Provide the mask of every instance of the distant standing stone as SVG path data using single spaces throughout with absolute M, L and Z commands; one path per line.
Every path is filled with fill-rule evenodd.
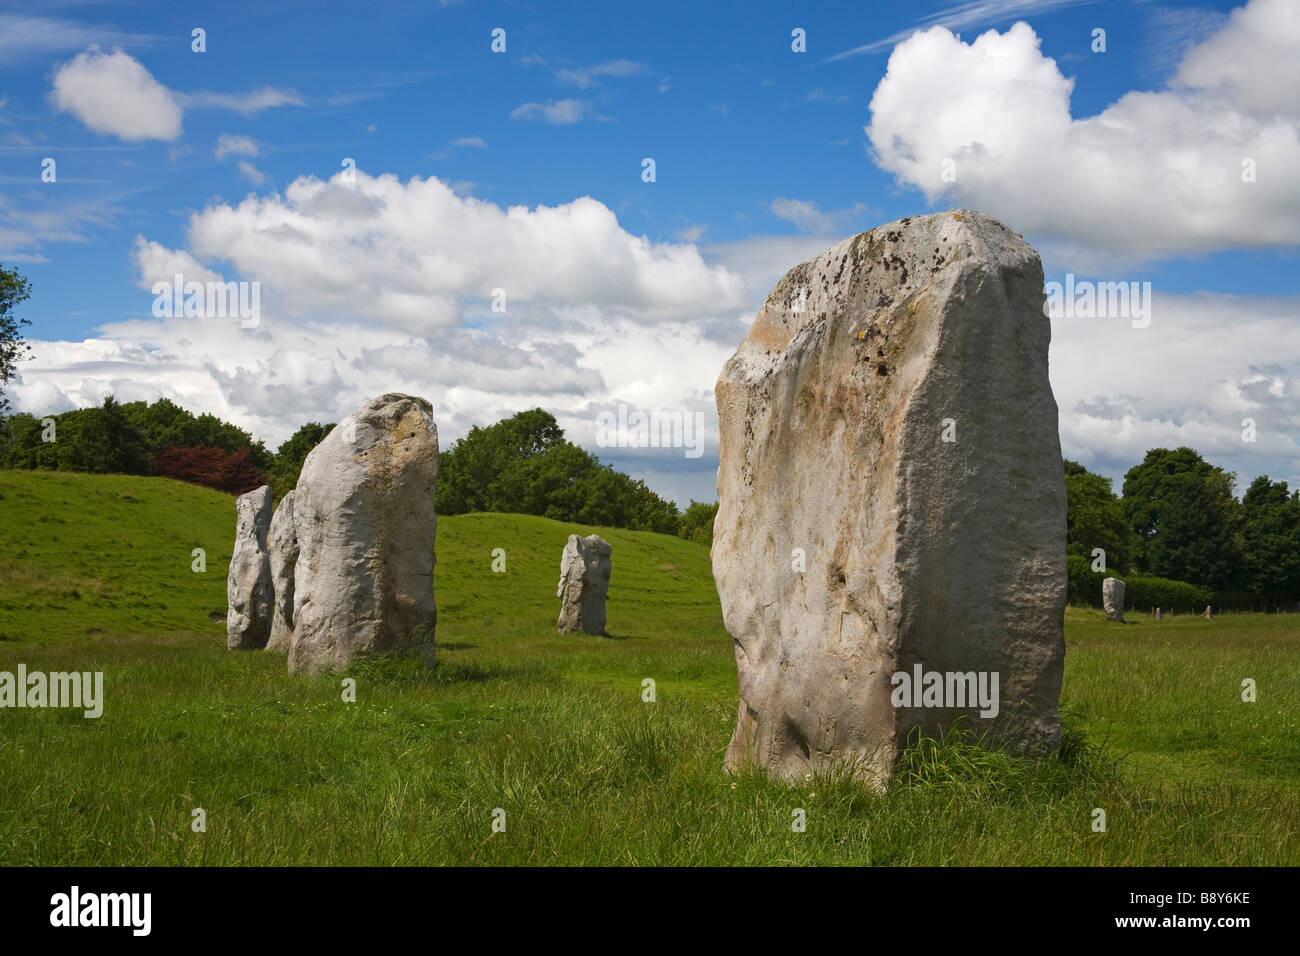
M 267 485 L 236 498 L 236 537 L 228 577 L 227 645 L 230 650 L 260 649 L 266 646 L 270 634 L 273 591 L 267 543 L 268 532 L 272 514 L 272 495 Z
M 1107 619 L 1114 621 L 1123 621 L 1123 614 L 1126 586 L 1124 582 L 1114 577 L 1109 577 L 1104 580 L 1102 585 L 1103 605 Z
M 268 547 L 271 577 L 274 591 L 274 614 L 267 649 L 288 652 L 293 628 L 294 569 L 299 551 L 293 516 L 295 491 L 291 490 L 282 498 L 273 515 L 268 536 Z
M 605 605 L 611 571 L 612 546 L 597 535 L 591 535 L 584 538 L 575 534 L 570 536 L 562 555 L 560 579 L 557 592 L 562 604 L 557 626 L 560 633 L 572 633 L 580 630 L 590 634 L 604 633 L 606 618 Z

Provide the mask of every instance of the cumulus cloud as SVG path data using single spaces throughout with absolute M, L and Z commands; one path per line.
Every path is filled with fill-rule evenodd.
M 192 216 L 188 225 L 188 252 L 202 262 L 228 262 L 245 278 L 262 282 L 263 303 L 276 302 L 286 314 L 362 317 L 412 331 L 428 332 L 458 324 L 466 307 L 490 299 L 495 289 L 504 289 L 509 305 L 526 302 L 592 306 L 644 322 L 698 316 L 736 308 L 743 299 L 743 281 L 725 268 L 707 265 L 696 248 L 688 244 L 654 243 L 623 231 L 611 209 L 586 196 L 560 206 L 502 207 L 457 192 L 438 178 L 401 180 L 391 175 L 373 177 L 357 169 L 350 184 L 344 171 L 327 182 L 310 176 L 293 180 L 282 196 L 248 197 L 237 205 L 217 203 Z M 136 253 L 142 287 L 167 278 Z
M 541 120 L 554 125 L 567 125 L 578 123 L 591 113 L 591 104 L 586 101 L 574 99 L 563 99 L 558 101 L 548 100 L 544 103 L 532 102 L 525 103 L 514 109 L 509 116 L 516 120 Z
M 182 132 L 182 109 L 173 93 L 158 81 L 134 58 L 119 50 L 107 54 L 94 46 L 57 69 L 50 98 L 58 110 L 70 113 L 95 132 L 112 135 L 127 141 L 138 141 L 150 139 L 175 140 Z
M 967 44 L 941 26 L 918 33 L 896 47 L 871 101 L 871 123 L 866 128 L 878 164 L 934 202 L 980 207 L 1002 218 L 1019 231 L 1055 237 L 1116 253 L 1156 256 L 1207 252 L 1225 248 L 1285 246 L 1300 242 L 1300 45 L 1300 11 L 1291 0 L 1254 0 L 1213 35 L 1185 53 L 1173 86 L 1160 92 L 1129 92 L 1096 116 L 1074 118 L 1069 110 L 1073 84 L 1039 48 L 1039 38 L 1025 22 L 1001 34 L 991 30 Z

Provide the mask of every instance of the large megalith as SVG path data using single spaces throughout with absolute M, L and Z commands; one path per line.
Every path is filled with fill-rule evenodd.
M 311 673 L 329 669 L 344 669 L 357 654 L 405 650 L 432 654 L 436 608 L 432 588 L 436 526 L 434 500 L 438 461 L 437 432 L 429 402 L 404 394 L 387 394 L 368 401 L 347 417 L 306 457 L 294 495 L 294 525 L 299 551 L 294 568 L 293 627 L 288 660 L 289 671 Z
M 583 537 L 573 533 L 568 540 L 561 557 L 561 574 L 556 594 L 561 600 L 561 609 L 557 625 L 559 633 L 572 633 L 580 630 L 590 634 L 603 634 L 606 623 L 606 601 L 611 571 L 611 545 L 596 534 Z
M 272 514 L 272 495 L 267 485 L 236 498 L 236 536 L 228 577 L 227 645 L 230 650 L 261 649 L 267 644 L 271 626 L 273 591 L 267 544 L 268 532 Z
M 280 501 L 271 520 L 267 539 L 270 571 L 274 594 L 274 612 L 267 649 L 285 652 L 289 650 L 293 626 L 294 570 L 298 555 L 298 547 L 293 514 L 295 493 L 292 489 Z
M 1102 589 L 1103 606 L 1107 620 L 1123 622 L 1123 616 L 1126 587 L 1125 583 L 1116 577 L 1109 577 L 1103 580 Z
M 982 212 L 958 211 L 901 220 L 844 241 L 786 274 L 766 300 L 747 337 L 722 370 L 716 389 L 720 423 L 719 503 L 711 555 L 726 627 L 734 639 L 740 698 L 737 725 L 726 756 L 729 769 L 756 764 L 772 776 L 797 781 L 813 770 L 845 765 L 880 787 L 912 734 L 936 737 L 954 723 L 1025 753 L 1047 754 L 1060 744 L 1058 704 L 1064 653 L 1066 499 L 1055 402 L 1048 380 L 1049 326 L 1040 258 L 1024 240 Z

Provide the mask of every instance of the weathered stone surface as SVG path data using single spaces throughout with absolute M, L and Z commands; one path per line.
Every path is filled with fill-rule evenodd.
M 294 523 L 299 550 L 294 569 L 293 629 L 289 652 L 289 669 L 295 673 L 344 668 L 357 654 L 414 649 L 431 656 L 436 612 L 432 586 L 436 524 L 434 500 L 438 461 L 437 432 L 429 402 L 403 394 L 386 394 L 367 402 L 342 421 L 306 458 L 294 495 Z
M 557 625 L 559 633 L 572 633 L 580 630 L 590 634 L 604 633 L 606 621 L 606 601 L 611 571 L 611 545 L 596 534 L 584 537 L 574 534 L 569 537 L 562 554 L 560 578 L 556 594 L 561 600 L 561 609 Z
M 272 518 L 268 535 L 269 564 L 274 594 L 274 613 L 267 649 L 289 652 L 293 623 L 294 570 L 299 553 L 293 514 L 295 493 L 292 489 L 279 502 Z
M 267 485 L 236 498 L 236 537 L 228 577 L 227 643 L 230 650 L 264 648 L 270 635 L 272 602 L 272 584 L 267 546 L 267 536 L 272 513 L 272 495 Z
M 1107 577 L 1103 582 L 1102 586 L 1103 606 L 1107 619 L 1113 621 L 1123 621 L 1124 602 L 1126 587 L 1124 582 L 1114 577 Z
M 811 769 L 844 764 L 881 787 L 912 731 L 934 736 L 955 722 L 1027 753 L 1048 753 L 1060 744 L 1058 703 L 1064 654 L 1066 500 L 1055 403 L 1047 375 L 1049 331 L 1040 258 L 1022 239 L 983 213 L 962 210 L 902 220 L 849 239 L 787 273 L 769 297 L 715 386 L 720 420 L 719 500 L 711 558 L 727 628 L 734 638 L 740 698 L 738 723 L 726 757 L 729 769 L 755 763 L 777 778 L 801 780 Z M 977 706 L 898 706 L 891 701 L 895 674 L 925 672 L 999 675 L 997 715 L 982 719 Z

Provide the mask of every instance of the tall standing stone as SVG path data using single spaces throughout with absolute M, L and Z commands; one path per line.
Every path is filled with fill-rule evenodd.
M 293 628 L 288 663 L 292 673 L 345 668 L 357 654 L 417 649 L 431 657 L 436 611 L 432 587 L 436 525 L 434 506 L 438 458 L 437 432 L 429 402 L 403 394 L 386 394 L 367 402 L 347 417 L 306 457 L 295 492 L 294 523 L 299 550 L 294 570 Z
M 269 563 L 274 595 L 274 613 L 267 649 L 288 652 L 293 628 L 294 570 L 299 551 L 294 523 L 294 505 L 295 491 L 291 490 L 280 501 L 271 520 L 268 536 Z
M 1125 583 L 1116 577 L 1107 577 L 1102 584 L 1103 606 L 1107 620 L 1123 622 L 1123 616 L 1126 587 Z
M 228 577 L 227 646 L 232 650 L 264 648 L 270 635 L 273 592 L 267 545 L 267 538 L 272 512 L 272 495 L 267 485 L 236 498 L 236 536 Z
M 720 420 L 719 501 L 711 556 L 726 627 L 734 639 L 740 698 L 737 726 L 727 753 L 728 768 L 757 765 L 773 776 L 796 781 L 813 769 L 845 764 L 880 787 L 912 732 L 934 737 L 956 722 L 1026 753 L 1048 753 L 1060 744 L 1058 706 L 1064 651 L 1066 501 L 1056 407 L 1048 379 L 1049 328 L 1040 258 L 1019 236 L 981 212 L 959 211 L 905 219 L 853 237 L 785 274 L 715 386 Z M 908 705 L 895 706 L 896 676 L 931 673 L 997 676 L 1000 702 L 993 717 L 956 697 L 964 682 L 946 688 L 939 707 L 924 706 L 920 686 Z
M 606 623 L 606 601 L 611 571 L 611 545 L 596 534 L 584 537 L 574 534 L 569 536 L 561 561 L 561 574 L 556 594 L 561 600 L 561 609 L 557 625 L 559 633 L 572 633 L 580 630 L 590 634 L 603 634 Z

